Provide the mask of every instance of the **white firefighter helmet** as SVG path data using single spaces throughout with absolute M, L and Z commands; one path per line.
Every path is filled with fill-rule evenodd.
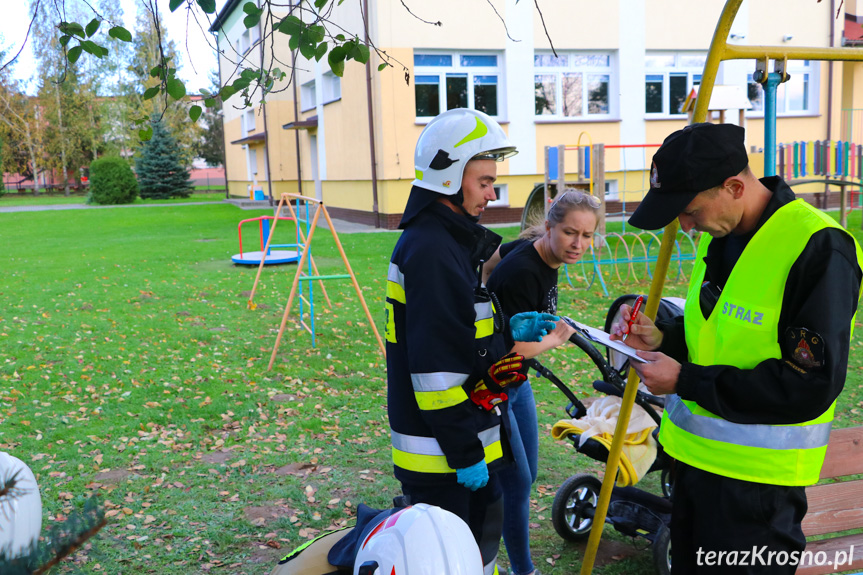
M 483 563 L 479 549 L 467 524 L 453 513 L 428 504 L 418 504 L 408 507 L 384 519 L 369 532 L 358 551 L 353 571 L 353 575 L 483 575 Z
M 0 488 L 3 492 L 0 496 L 0 550 L 9 558 L 29 554 L 32 546 L 36 544 L 41 530 L 42 512 L 41 498 L 35 477 L 30 468 L 19 459 L 4 452 L 0 452 Z
M 415 151 L 415 179 L 412 184 L 445 195 L 455 195 L 460 189 L 465 165 L 472 159 L 491 159 L 500 161 L 517 153 L 516 147 L 510 142 L 500 125 L 485 113 L 470 109 L 456 108 L 447 111 L 435 117 L 425 128 L 418 139 Z

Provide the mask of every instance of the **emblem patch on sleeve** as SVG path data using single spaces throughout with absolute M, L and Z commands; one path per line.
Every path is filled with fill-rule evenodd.
M 806 370 L 816 369 L 824 366 L 824 345 L 823 338 L 816 332 L 802 328 L 793 327 L 786 330 L 783 348 L 785 358 L 789 360 L 798 366 Z

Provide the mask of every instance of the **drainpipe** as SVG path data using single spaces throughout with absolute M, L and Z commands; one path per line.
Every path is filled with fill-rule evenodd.
M 381 227 L 379 214 L 376 163 L 376 150 L 372 101 L 371 66 L 371 56 L 366 63 L 366 83 L 368 114 L 369 133 L 371 158 L 371 169 L 373 200 L 373 213 L 376 229 Z M 364 0 L 365 45 L 369 46 L 369 15 L 368 0 Z
M 297 86 L 296 63 L 296 52 L 292 50 L 291 53 L 292 67 L 291 80 L 293 91 L 293 99 L 294 121 L 295 123 L 299 121 L 298 114 L 298 99 Z M 297 163 L 297 177 L 298 195 L 303 195 L 302 188 L 302 179 L 301 162 L 300 145 L 299 130 L 294 130 L 295 136 L 296 155 Z M 299 4 L 290 3 L 289 16 L 294 12 L 294 7 Z
M 268 194 L 271 206 L 273 203 L 272 180 L 269 157 L 269 142 L 267 120 L 267 110 L 265 96 L 266 95 L 262 94 L 262 104 L 264 132 L 265 169 L 267 173 Z M 264 68 L 264 41 L 263 43 L 264 31 L 263 24 L 260 20 L 257 25 L 259 32 L 259 40 L 261 63 L 261 68 Z

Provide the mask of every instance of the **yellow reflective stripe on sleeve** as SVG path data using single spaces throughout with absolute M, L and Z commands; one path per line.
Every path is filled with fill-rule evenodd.
M 428 411 L 442 409 L 460 404 L 468 399 L 467 394 L 461 386 L 456 386 L 445 390 L 435 391 L 415 391 L 414 394 L 419 408 L 424 411 Z
M 387 286 L 386 297 L 400 303 L 405 304 L 406 302 L 405 292 L 403 287 L 397 283 L 392 281 L 387 280 Z
M 494 322 L 492 317 L 487 319 L 483 319 L 475 322 L 475 327 L 476 333 L 475 338 L 480 339 L 491 336 L 494 331 Z
M 393 447 L 392 452 L 393 461 L 394 465 L 406 470 L 423 473 L 453 473 L 456 471 L 447 464 L 445 455 L 432 455 L 416 454 L 402 451 Z M 488 465 L 502 457 L 502 446 L 500 440 L 485 447 L 485 461 Z
M 393 343 L 397 343 L 394 316 L 394 310 L 392 302 L 386 302 L 385 312 L 386 310 L 386 319 L 385 338 L 387 342 Z

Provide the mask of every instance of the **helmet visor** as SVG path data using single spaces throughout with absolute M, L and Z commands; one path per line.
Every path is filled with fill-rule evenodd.
M 497 161 L 502 161 L 507 158 L 514 156 L 518 153 L 517 149 L 514 147 L 506 147 L 482 152 L 470 158 L 473 160 L 489 159 Z

